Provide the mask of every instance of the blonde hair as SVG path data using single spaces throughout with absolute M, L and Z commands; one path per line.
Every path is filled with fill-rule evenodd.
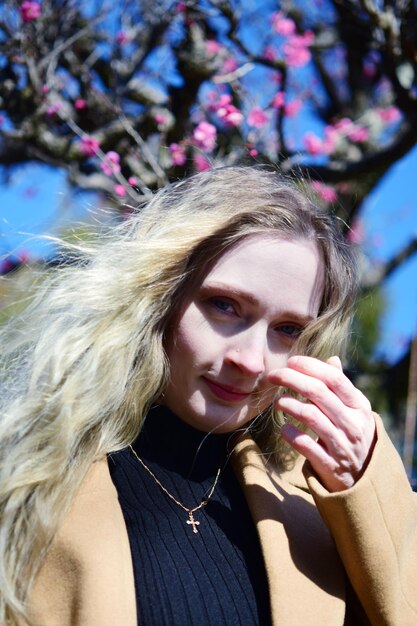
M 356 286 L 353 254 L 328 214 L 319 209 L 295 185 L 262 168 L 232 167 L 211 170 L 174 184 L 158 192 L 147 205 L 102 237 L 73 263 L 54 271 L 23 315 L 2 331 L 3 351 L 3 379 L 14 392 L 0 418 L 0 623 L 17 624 L 18 615 L 25 615 L 25 599 L 58 526 L 69 507 L 82 480 L 94 460 L 128 445 L 137 437 L 148 408 L 163 391 L 170 373 L 164 350 L 164 333 L 189 289 L 208 263 L 249 234 L 277 231 L 284 238 L 314 240 L 322 251 L 327 276 L 318 319 L 302 332 L 293 351 L 324 359 L 343 350 Z M 268 442 L 282 455 L 278 436 L 283 417 L 271 413 L 266 423 Z

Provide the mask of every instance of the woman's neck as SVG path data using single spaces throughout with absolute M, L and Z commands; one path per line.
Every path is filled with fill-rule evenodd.
M 133 446 L 138 455 L 145 460 L 155 462 L 169 469 L 176 471 L 185 477 L 195 480 L 202 480 L 216 472 L 219 467 L 223 467 L 227 461 L 232 445 L 231 440 L 233 433 L 221 434 L 205 433 L 194 428 L 180 419 L 166 407 L 158 405 L 151 409 L 145 419 L 144 425 L 140 434 Z

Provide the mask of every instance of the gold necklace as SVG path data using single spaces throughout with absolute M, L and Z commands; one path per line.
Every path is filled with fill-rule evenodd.
M 174 497 L 161 483 L 151 470 L 137 454 L 130 444 L 129 447 L 135 457 L 144 468 L 151 476 L 165 494 L 173 501 L 185 511 L 188 513 L 188 519 L 186 523 L 192 526 L 193 533 L 198 533 L 197 525 L 198 527 L 201 523 L 194 518 L 194 513 L 198 510 L 206 506 L 214 492 L 220 476 L 221 468 L 218 469 L 215 480 L 207 497 L 197 506 L 193 508 L 188 508 Z

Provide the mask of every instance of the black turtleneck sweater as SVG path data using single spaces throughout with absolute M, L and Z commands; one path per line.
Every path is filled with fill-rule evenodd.
M 109 457 L 110 473 L 117 490 L 127 529 L 132 555 L 136 592 L 138 624 L 142 626 L 236 625 L 249 626 L 271 624 L 267 582 L 258 537 L 242 492 L 228 460 L 231 446 L 229 434 L 217 435 L 203 433 L 186 424 L 165 408 L 156 406 L 149 412 L 140 435 L 132 447 L 167 490 L 187 507 L 193 508 L 206 498 L 215 480 L 218 467 L 222 470 L 213 494 L 206 506 L 194 513 L 195 520 L 199 521 L 198 533 L 193 532 L 187 513 L 166 495 L 128 448 Z

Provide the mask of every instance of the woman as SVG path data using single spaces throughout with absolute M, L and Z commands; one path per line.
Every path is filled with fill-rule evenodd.
M 1 421 L 1 623 L 67 626 L 158 624 L 417 624 L 417 608 L 415 567 L 417 506 L 398 457 L 366 399 L 343 374 L 338 354 L 343 352 L 356 285 L 353 256 L 331 220 L 294 187 L 263 169 L 231 167 L 200 174 L 157 193 L 148 205 L 89 250 L 77 264 L 58 270 L 16 327 L 4 333 L 9 380 L 19 380 Z

